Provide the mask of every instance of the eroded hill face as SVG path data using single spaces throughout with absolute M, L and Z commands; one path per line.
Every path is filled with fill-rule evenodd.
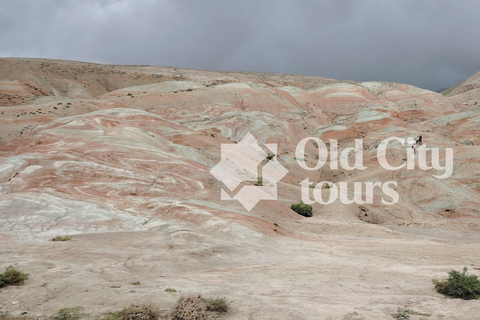
M 478 95 L 475 77 L 445 96 L 408 85 L 378 82 L 356 82 L 290 75 L 250 73 L 224 73 L 151 66 L 113 66 L 65 61 L 0 58 L 0 238 L 5 244 L 5 264 L 18 263 L 34 275 L 28 291 L 3 291 L 21 302 L 4 301 L 5 310 L 27 310 L 43 316 L 75 303 L 106 311 L 131 301 L 150 302 L 170 308 L 176 297 L 164 295 L 164 286 L 175 286 L 185 292 L 204 292 L 225 295 L 235 301 L 232 318 L 312 319 L 324 314 L 338 319 L 384 319 L 400 307 L 416 301 L 416 309 L 456 320 L 458 304 L 445 305 L 444 299 L 429 291 L 432 273 L 439 278 L 451 264 L 476 265 L 468 256 L 478 248 L 478 244 L 457 245 L 466 239 L 452 233 L 479 230 L 480 186 L 480 143 Z M 262 200 L 249 212 L 237 201 L 220 201 L 223 185 L 210 172 L 221 160 L 221 144 L 237 144 L 249 131 L 261 144 L 277 144 L 276 160 L 289 171 L 278 184 L 278 200 Z M 366 204 L 334 202 L 328 205 L 313 204 L 313 218 L 303 218 L 288 207 L 302 199 L 300 183 L 307 178 L 312 182 L 328 181 L 337 186 L 346 182 L 352 197 L 354 183 L 397 181 L 398 202 L 389 206 L 380 202 L 385 195 L 381 188 L 374 189 L 374 203 Z M 422 134 L 425 145 L 440 149 L 440 164 L 445 164 L 445 148 L 453 148 L 453 173 L 446 179 L 435 178 L 443 170 L 421 170 L 416 162 L 413 169 L 385 170 L 378 162 L 377 153 L 383 140 L 392 137 L 407 138 Z M 354 145 L 355 139 L 363 139 L 361 160 L 366 170 L 351 170 L 324 165 L 320 170 L 303 170 L 301 163 L 313 168 L 318 162 L 318 144 L 310 140 L 300 158 L 295 153 L 298 142 L 307 137 L 320 138 L 331 151 L 331 139 L 338 141 L 339 152 Z M 409 146 L 392 145 L 388 149 L 388 162 L 398 166 L 407 160 Z M 78 236 L 62 250 L 47 240 L 55 236 L 69 234 Z M 137 293 L 124 285 L 133 280 L 143 281 Z M 113 302 L 110 285 L 123 284 Z M 440 242 L 422 239 L 433 235 L 445 238 Z M 351 285 L 347 289 L 337 284 L 347 278 Z M 462 315 L 480 312 L 472 307 Z M 356 156 L 349 154 L 351 164 Z
M 470 108 L 458 106 L 458 88 L 448 97 L 408 85 L 374 82 L 355 83 L 310 77 L 271 74 L 225 73 L 157 67 L 111 66 L 65 61 L 2 59 L 0 73 L 2 132 L 2 168 L 1 201 L 4 232 L 27 229 L 49 234 L 60 228 L 68 233 L 87 232 L 98 230 L 137 230 L 170 226 L 178 227 L 177 223 L 194 224 L 195 228 L 220 229 L 214 221 L 234 221 L 256 232 L 265 233 L 264 225 L 279 219 L 294 222 L 300 218 L 287 207 L 301 199 L 300 182 L 308 177 L 312 181 L 349 182 L 353 192 L 353 182 L 380 181 L 397 181 L 400 200 L 389 207 L 381 203 L 382 191 L 375 190 L 375 203 L 366 205 L 334 203 L 330 205 L 314 204 L 314 215 L 335 220 L 360 220 L 382 224 L 426 225 L 448 227 L 458 224 L 463 228 L 477 230 L 479 195 L 477 155 L 480 138 L 477 124 L 480 118 L 474 100 L 469 100 Z M 209 172 L 220 160 L 221 143 L 238 143 L 249 131 L 262 143 L 277 143 L 278 159 L 289 171 L 278 187 L 279 201 L 261 201 L 250 214 L 236 201 L 220 201 L 221 184 Z M 439 147 L 442 162 L 445 148 L 454 148 L 454 172 L 448 179 L 435 179 L 436 170 L 406 169 L 390 171 L 380 167 L 376 157 L 380 141 L 390 137 L 408 138 L 422 133 L 427 147 Z M 320 138 L 329 145 L 329 139 L 337 139 L 340 150 L 354 145 L 354 139 L 363 139 L 363 159 L 366 170 L 331 169 L 328 164 L 319 170 L 309 171 L 301 168 L 294 154 L 298 142 L 307 137 Z M 318 152 L 312 140 L 307 147 L 304 161 L 310 167 L 316 167 Z M 390 156 L 400 165 L 407 157 L 406 147 L 391 148 Z M 82 213 L 83 207 L 91 208 L 85 217 Z M 27 219 L 28 223 L 18 222 L 20 217 Z M 469 90 L 469 99 L 476 93 Z

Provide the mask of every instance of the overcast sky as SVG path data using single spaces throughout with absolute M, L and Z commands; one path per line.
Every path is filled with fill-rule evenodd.
M 480 70 L 480 1 L 470 0 L 282 0 L 93 0 L 0 0 L 0 57 L 30 57 L 64 59 L 119 64 L 160 65 L 213 70 L 252 71 L 291 73 L 361 81 L 376 80 L 406 83 L 433 90 L 443 89 L 463 80 Z

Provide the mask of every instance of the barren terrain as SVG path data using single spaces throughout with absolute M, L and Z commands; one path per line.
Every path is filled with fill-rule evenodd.
M 207 297 L 226 296 L 232 308 L 223 319 L 333 319 L 352 320 L 391 319 L 400 306 L 431 316 L 410 315 L 410 319 L 480 319 L 480 302 L 446 298 L 435 291 L 431 280 L 444 278 L 449 270 L 467 267 L 471 273 L 480 275 L 480 103 L 480 72 L 443 95 L 404 84 L 380 82 L 358 82 L 292 75 L 230 72 L 225 73 L 152 66 L 118 66 L 66 61 L 34 59 L 0 59 L 0 271 L 11 265 L 31 275 L 23 286 L 0 288 L 0 312 L 15 316 L 46 317 L 65 307 L 83 306 L 92 316 L 133 304 L 151 303 L 168 312 L 180 295 L 197 292 Z M 220 161 L 221 143 L 237 143 L 250 131 L 261 144 L 276 143 L 279 151 L 275 158 L 289 173 L 278 183 L 278 200 L 262 200 L 249 212 L 237 201 L 220 201 L 222 185 L 209 171 Z M 381 203 L 382 192 L 376 190 L 374 204 L 313 204 L 313 218 L 301 217 L 288 207 L 301 199 L 300 182 L 308 177 L 314 183 L 324 180 L 339 183 L 398 181 L 399 202 L 390 206 Z M 432 176 L 443 172 L 421 169 L 389 171 L 379 166 L 376 157 L 380 142 L 389 137 L 409 138 L 422 133 L 427 147 L 454 148 L 452 176 L 442 180 Z M 364 171 L 324 168 L 310 172 L 301 168 L 296 160 L 315 166 L 318 149 L 309 143 L 303 159 L 296 159 L 295 145 L 305 137 L 338 140 L 340 150 L 354 145 L 354 139 L 363 139 Z M 401 163 L 406 157 L 406 148 L 389 148 L 391 162 Z M 72 235 L 72 241 L 52 242 L 53 236 Z M 165 292 L 165 288 L 175 288 L 178 292 Z

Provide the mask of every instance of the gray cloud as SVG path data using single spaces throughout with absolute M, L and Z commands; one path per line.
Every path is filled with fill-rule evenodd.
M 40 57 L 120 64 L 150 64 L 214 70 L 233 70 L 290 73 L 354 80 L 379 80 L 407 83 L 434 90 L 445 88 L 465 79 L 480 70 L 480 43 L 478 39 L 480 2 L 464 0 L 455 1 L 439 0 L 335 0 L 325 1 L 303 0 L 275 0 L 254 1 L 206 0 L 202 1 L 172 0 L 79 0 L 3 0 L 0 4 L 0 56 Z

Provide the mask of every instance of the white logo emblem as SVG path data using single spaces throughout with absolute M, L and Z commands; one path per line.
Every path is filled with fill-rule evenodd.
M 243 184 L 239 191 L 232 198 L 222 187 L 221 194 L 221 200 L 237 200 L 249 211 L 261 200 L 277 200 L 277 184 L 289 171 L 279 163 L 277 157 L 277 144 L 265 144 L 266 148 L 274 154 L 268 154 L 258 145 L 258 141 L 251 133 L 247 133 L 239 143 L 235 144 L 221 144 L 221 161 L 209 171 L 217 180 L 221 182 L 233 193 L 243 182 L 253 182 L 256 184 Z

